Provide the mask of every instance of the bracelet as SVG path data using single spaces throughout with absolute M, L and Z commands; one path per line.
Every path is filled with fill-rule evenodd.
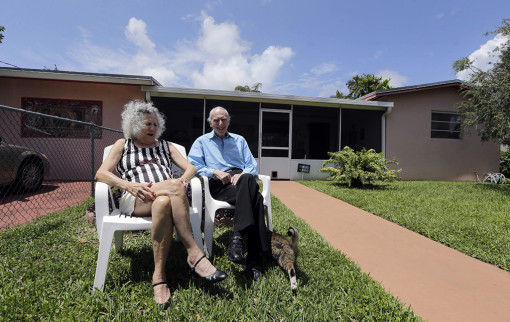
M 182 182 L 184 186 L 187 186 L 187 182 L 182 179 L 183 178 L 178 178 L 178 180 Z

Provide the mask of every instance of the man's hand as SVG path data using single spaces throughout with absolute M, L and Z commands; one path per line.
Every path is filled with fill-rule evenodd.
M 236 185 L 241 175 L 245 173 L 236 174 L 233 176 L 232 177 L 230 173 L 219 170 L 214 170 L 213 175 L 221 181 L 224 185 L 230 183 L 233 185 Z
M 221 181 L 224 185 L 230 183 L 231 183 L 232 178 L 230 174 L 226 172 L 216 169 L 215 171 L 214 169 L 213 175 Z
M 235 174 L 231 179 L 231 183 L 232 185 L 236 185 L 237 181 L 239 180 L 240 176 L 244 174 L 245 173 L 241 173 L 239 174 Z

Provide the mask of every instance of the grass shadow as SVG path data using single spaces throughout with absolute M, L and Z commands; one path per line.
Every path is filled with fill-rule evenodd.
M 505 184 L 482 183 L 481 183 L 477 183 L 474 187 L 481 190 L 485 190 L 494 191 L 506 194 L 510 194 L 510 184 L 505 183 Z
M 234 298 L 231 293 L 224 290 L 221 286 L 203 281 L 191 272 L 187 263 L 187 254 L 186 250 L 182 244 L 174 239 L 170 248 L 165 270 L 170 289 L 172 293 L 180 289 L 189 289 L 191 285 L 196 286 L 211 295 L 226 298 Z M 154 260 L 152 247 L 149 242 L 142 245 L 123 249 L 120 255 L 124 257 L 129 257 L 130 261 L 130 273 L 117 282 L 121 284 L 144 282 L 152 284 L 152 276 L 154 269 Z M 140 237 L 133 238 L 146 238 L 151 236 L 142 234 Z
M 353 186 L 349 186 L 349 184 L 344 182 L 331 182 L 331 185 L 337 188 L 346 188 L 356 190 L 395 190 L 396 188 L 389 183 L 374 183 L 364 184 L 361 186 L 356 186 L 358 187 Z

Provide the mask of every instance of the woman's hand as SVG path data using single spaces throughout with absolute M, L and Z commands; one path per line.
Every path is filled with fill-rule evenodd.
M 130 182 L 127 191 L 137 198 L 143 202 L 152 202 L 156 197 L 156 193 L 151 189 L 152 185 L 152 182 L 146 183 L 144 183 Z

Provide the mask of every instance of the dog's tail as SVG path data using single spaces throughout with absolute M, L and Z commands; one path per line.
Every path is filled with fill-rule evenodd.
M 298 230 L 294 227 L 290 227 L 287 232 L 287 235 L 291 237 L 292 247 L 294 250 L 296 254 L 296 258 L 297 256 L 299 251 L 298 248 L 299 234 Z

